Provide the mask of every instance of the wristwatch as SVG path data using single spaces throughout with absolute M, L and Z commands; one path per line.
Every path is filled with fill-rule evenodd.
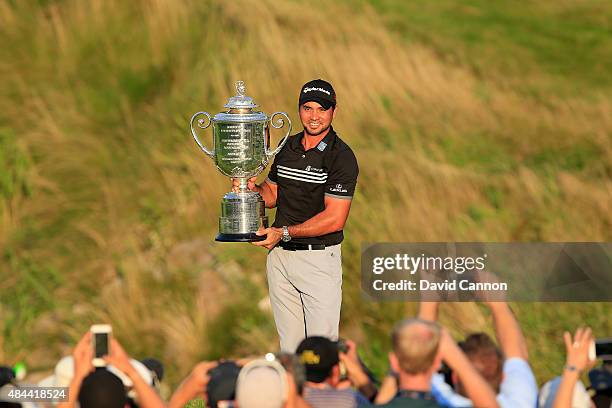
M 283 226 L 282 229 L 282 241 L 285 242 L 289 242 L 291 239 L 291 237 L 289 233 L 288 226 Z

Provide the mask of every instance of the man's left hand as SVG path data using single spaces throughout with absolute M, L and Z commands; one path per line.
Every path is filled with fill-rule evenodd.
M 271 249 L 275 247 L 281 239 L 283 232 L 281 228 L 269 227 L 270 228 L 261 229 L 256 232 L 256 235 L 260 236 L 267 235 L 267 238 L 263 241 L 252 242 L 253 245 L 258 246 L 264 247 L 268 249 Z
M 112 337 L 110 341 L 110 353 L 103 358 L 107 363 L 112 365 L 118 369 L 129 377 L 133 379 L 133 375 L 139 375 L 135 368 L 131 365 L 130 359 L 128 355 L 118 341 L 113 337 Z

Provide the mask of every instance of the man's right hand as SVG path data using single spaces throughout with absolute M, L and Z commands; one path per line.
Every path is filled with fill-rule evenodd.
M 94 354 L 92 344 L 92 332 L 88 330 L 80 340 L 72 353 L 74 368 L 74 378 L 81 380 L 94 370 L 92 362 Z
M 248 190 L 252 191 L 256 191 L 256 186 L 255 181 L 256 183 L 256 177 L 250 177 L 247 182 L 247 186 Z M 232 190 L 234 193 L 238 193 L 239 189 L 240 183 L 238 178 L 232 178 Z
M 346 369 L 348 377 L 352 384 L 357 388 L 365 386 L 370 382 L 368 377 L 362 367 L 357 354 L 357 345 L 351 340 L 346 340 L 346 344 L 348 348 L 347 353 L 339 351 L 339 359 L 344 365 Z

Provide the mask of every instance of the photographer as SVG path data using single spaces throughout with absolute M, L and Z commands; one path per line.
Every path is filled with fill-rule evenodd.
M 271 362 L 264 360 L 243 359 L 237 364 L 233 362 L 202 362 L 196 365 L 190 374 L 173 394 L 168 404 L 168 408 L 182 408 L 190 401 L 196 398 L 202 398 L 205 402 L 207 407 L 216 408 L 242 406 L 247 408 L 251 406 L 266 407 L 276 406 L 280 408 L 309 408 L 310 406 L 299 396 L 294 379 L 290 372 L 284 369 L 280 362 Z M 242 369 L 238 364 L 246 363 Z M 241 401 L 241 405 L 237 404 L 236 399 Z M 276 370 L 270 370 L 271 366 Z M 274 371 L 274 375 L 270 374 Z
M 196 398 L 200 398 L 204 400 L 207 407 L 216 408 L 224 405 L 220 402 L 233 402 L 235 397 L 236 383 L 240 369 L 234 362 L 203 361 L 196 365 L 192 370 L 189 376 L 184 380 L 173 394 L 168 404 L 168 408 L 180 408 L 186 405 L 190 401 Z
M 422 408 L 448 406 L 440 401 L 432 388 L 432 378 L 439 368 L 442 360 L 456 372 L 465 386 L 467 395 L 476 407 L 494 408 L 498 407 L 493 390 L 474 367 L 446 330 L 435 323 L 420 319 L 406 319 L 398 324 L 394 330 L 392 337 L 393 351 L 389 355 L 391 373 L 385 379 L 376 398 L 377 404 L 383 404 L 387 407 L 417 407 Z
M 126 393 L 123 382 L 116 376 L 104 368 L 96 368 L 94 371 L 93 360 L 92 334 L 89 330 L 81 339 L 73 351 L 74 374 L 69 386 L 69 401 L 57 404 L 59 408 L 74 408 L 77 398 L 81 408 L 122 408 L 129 406 L 130 402 Z M 116 339 L 110 338 L 110 354 L 105 356 L 104 360 L 126 375 L 132 381 L 139 408 L 163 408 L 164 404 L 153 388 L 143 379 L 131 363 L 129 357 Z
M 467 337 L 460 345 L 464 352 L 497 394 L 497 400 L 500 406 L 506 408 L 528 408 L 535 407 L 537 403 L 537 386 L 535 378 L 528 362 L 528 355 L 527 346 L 519 324 L 506 302 L 484 302 L 491 312 L 494 320 L 496 338 L 502 350 L 498 349 L 489 336 L 483 333 L 476 333 Z M 472 403 L 467 399 L 464 384 L 454 372 L 451 376 L 454 389 L 445 382 L 442 375 L 435 375 L 433 381 L 433 390 L 452 407 L 471 407 Z M 425 320 L 436 321 L 438 316 L 439 302 L 420 302 L 419 317 Z
M 369 397 L 374 397 L 377 389 L 372 385 L 357 356 L 355 343 L 346 341 L 346 353 L 339 350 L 339 344 L 325 337 L 313 336 L 303 340 L 297 348 L 296 353 L 304 365 L 306 373 L 306 381 L 304 385 L 303 396 L 306 401 L 314 407 L 339 407 L 353 408 L 361 404 L 369 402 L 367 398 L 349 387 L 353 386 Z M 346 371 L 348 381 L 343 380 L 340 367 L 341 361 Z

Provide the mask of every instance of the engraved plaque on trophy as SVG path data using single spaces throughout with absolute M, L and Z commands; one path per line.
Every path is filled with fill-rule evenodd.
M 285 112 L 276 112 L 269 116 L 253 109 L 257 107 L 252 98 L 245 95 L 246 89 L 243 81 L 237 81 L 236 86 L 237 93 L 224 106 L 228 111 L 217 113 L 213 118 L 207 112 L 198 112 L 191 117 L 191 132 L 197 144 L 206 155 L 213 159 L 218 170 L 226 176 L 239 179 L 240 185 L 239 192 L 228 192 L 221 201 L 221 214 L 219 220 L 219 233 L 215 240 L 223 242 L 247 242 L 264 240 L 266 236 L 258 236 L 254 233 L 261 227 L 268 228 L 268 220 L 265 214 L 265 203 L 260 194 L 247 189 L 247 180 L 261 173 L 270 161 L 284 146 L 291 131 L 291 121 Z M 282 128 L 285 124 L 284 116 L 288 125 L 288 131 L 276 149 L 270 151 L 270 126 L 274 128 Z M 199 139 L 195 127 L 205 129 L 212 124 L 213 131 L 213 150 L 208 150 Z M 275 117 L 279 118 L 274 122 Z

